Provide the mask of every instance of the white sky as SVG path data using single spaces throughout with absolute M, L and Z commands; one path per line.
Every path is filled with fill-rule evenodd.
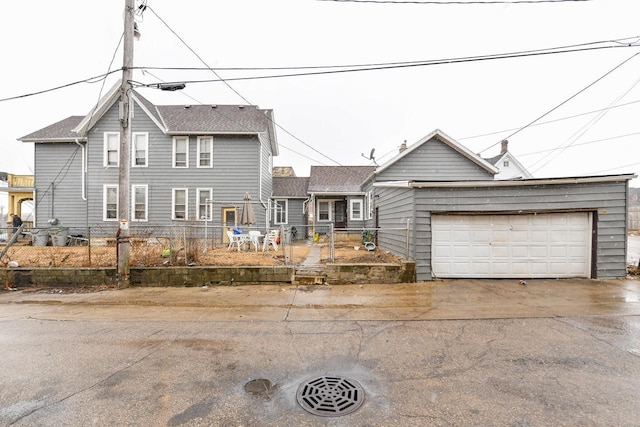
M 187 2 L 148 0 L 148 5 L 212 67 L 268 67 L 358 64 L 441 59 L 532 50 L 639 36 L 640 1 L 636 0 L 599 0 L 550 4 L 432 5 L 353 3 L 307 0 L 191 0 Z M 274 110 L 276 122 L 299 139 L 343 165 L 371 164 L 364 156 L 374 147 L 379 164 L 391 158 L 405 139 L 410 145 L 437 128 L 478 153 L 566 100 L 640 50 L 639 46 L 566 54 L 338 74 L 231 82 L 231 86 L 253 104 Z M 3 23 L 0 27 L 3 50 L 1 98 L 27 94 L 106 73 L 122 32 L 124 0 L 95 1 L 77 0 L 34 0 L 3 3 Z M 542 120 L 556 120 L 617 105 L 600 118 L 595 113 L 528 128 L 509 138 L 511 152 L 537 177 L 640 172 L 640 54 Z M 44 94 L 0 103 L 0 172 L 33 173 L 33 147 L 16 139 L 69 116 L 86 114 L 99 98 L 101 83 L 81 84 Z M 138 24 L 143 37 L 135 44 L 135 66 L 202 67 L 202 63 L 148 9 Z M 140 88 L 142 94 L 157 104 L 194 104 L 187 94 L 206 104 L 242 104 L 246 103 L 222 83 L 189 84 L 183 92 L 170 93 Z M 281 155 L 275 158 L 275 166 L 293 166 L 298 176 L 308 176 L 310 164 L 335 165 L 278 128 Z M 166 81 L 214 79 L 213 73 L 156 70 L 151 73 Z M 543 152 L 573 142 L 573 146 L 550 158 Z M 134 81 L 158 83 L 152 75 L 135 72 Z M 246 76 L 237 71 L 218 71 L 223 78 Z M 119 72 L 106 79 L 104 92 L 119 79 Z M 499 154 L 499 144 L 481 154 L 487 158 Z M 121 47 L 111 68 L 120 68 L 123 59 Z M 293 154 L 288 148 L 316 160 Z M 640 187 L 638 178 L 630 185 Z

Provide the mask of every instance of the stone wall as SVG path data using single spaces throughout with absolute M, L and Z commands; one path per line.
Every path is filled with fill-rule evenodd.
M 325 267 L 326 280 L 328 284 L 380 284 L 415 283 L 416 279 L 415 262 L 404 262 L 401 264 L 327 264 Z
M 278 266 L 274 267 L 142 267 L 131 268 L 130 285 L 143 287 L 224 285 L 247 284 L 293 283 L 295 271 L 294 267 Z M 84 287 L 116 284 L 116 268 L 16 268 L 14 269 L 0 269 L 0 286 L 23 288 L 32 287 Z M 400 265 L 396 264 L 326 264 L 325 271 L 327 284 L 411 283 L 415 281 L 415 262 L 405 262 Z

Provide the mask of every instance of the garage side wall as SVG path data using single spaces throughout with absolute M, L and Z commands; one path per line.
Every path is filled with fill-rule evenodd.
M 407 194 L 414 190 L 415 206 L 414 211 L 405 205 L 406 213 L 415 217 L 411 252 L 416 263 L 417 280 L 431 280 L 431 213 L 466 213 L 470 214 L 495 213 L 515 214 L 519 213 L 589 211 L 593 212 L 594 228 L 594 254 L 592 270 L 596 278 L 613 278 L 626 276 L 627 181 L 614 182 L 507 187 L 445 188 L 421 188 L 413 190 L 404 189 Z M 398 218 L 400 212 L 395 212 L 391 217 Z M 394 200 L 400 200 L 399 195 L 395 195 Z
M 424 239 L 428 234 L 430 237 L 430 223 L 426 228 L 423 222 L 416 223 L 414 218 L 415 196 L 415 191 L 411 189 L 381 188 L 376 190 L 375 205 L 379 212 L 379 223 L 378 244 L 383 250 L 388 251 L 396 255 L 412 260 L 416 259 L 413 251 L 414 243 L 418 239 L 414 236 L 416 228 L 419 231 L 420 235 L 418 240 Z M 407 222 L 409 223 L 409 252 L 407 255 L 407 234 L 406 232 Z M 430 270 L 425 270 L 425 274 L 430 274 Z

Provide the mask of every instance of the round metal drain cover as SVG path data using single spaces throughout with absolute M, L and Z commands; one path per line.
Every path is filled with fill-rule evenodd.
M 312 414 L 322 416 L 329 417 L 346 415 L 351 413 L 358 409 L 362 404 L 364 400 L 364 391 L 361 385 L 354 380 L 336 376 L 324 376 L 308 380 L 299 386 L 297 392 L 297 400 L 304 410 Z

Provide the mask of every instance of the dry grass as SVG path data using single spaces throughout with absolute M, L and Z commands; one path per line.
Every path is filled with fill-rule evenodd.
M 166 248 L 158 244 L 134 243 L 131 250 L 131 266 L 194 265 L 219 266 L 272 266 L 302 263 L 308 255 L 312 244 L 305 241 L 298 241 L 292 247 L 286 246 L 286 258 L 281 246 L 279 251 L 245 250 L 239 252 L 235 250 L 227 250 L 227 246 L 206 249 L 192 241 L 186 248 L 181 248 L 168 257 Z M 42 246 L 12 246 L 0 262 L 0 267 L 6 267 L 9 261 L 17 261 L 20 267 L 58 267 L 64 268 L 97 267 L 112 267 L 116 265 L 116 245 L 95 247 L 79 246 L 62 247 Z M 343 241 L 335 243 L 335 263 L 399 263 L 402 259 L 379 249 L 374 251 L 354 250 L 354 246 L 359 243 L 350 241 Z M 322 262 L 327 262 L 331 254 L 328 242 L 320 242 Z

